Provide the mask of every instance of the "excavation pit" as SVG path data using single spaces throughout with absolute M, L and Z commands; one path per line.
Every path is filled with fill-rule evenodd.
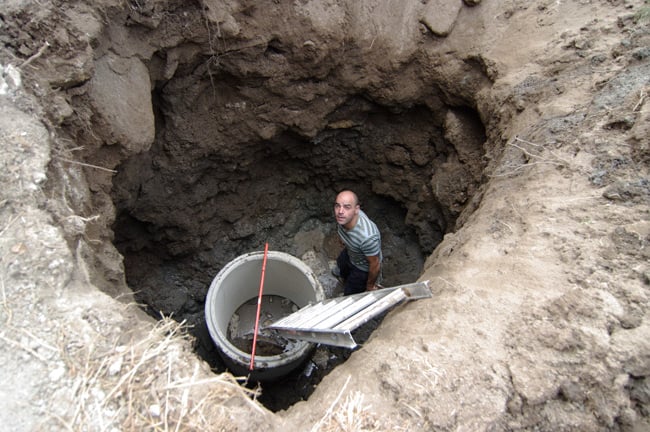
M 493 84 L 496 66 L 477 53 L 395 50 L 380 40 L 361 41 L 350 29 L 330 21 L 332 31 L 312 26 L 303 13 L 307 3 L 281 2 L 270 9 L 253 5 L 224 16 L 231 23 L 252 21 L 256 24 L 228 31 L 204 3 L 173 2 L 149 13 L 136 7 L 108 11 L 89 48 L 93 60 L 77 57 L 74 64 L 89 66 L 65 85 L 71 112 L 61 127 L 71 147 L 61 149 L 61 155 L 109 171 L 89 168 L 87 203 L 74 209 L 83 215 L 106 214 L 107 230 L 90 224 L 88 250 L 78 252 L 107 276 L 92 281 L 112 296 L 122 294 L 116 287 L 133 290 L 135 299 L 152 317 L 169 316 L 187 322 L 196 341 L 195 350 L 218 373 L 228 368 L 216 351 L 204 314 L 210 282 L 231 260 L 268 242 L 275 249 L 300 258 L 313 251 L 323 272 L 339 252 L 331 204 L 338 191 L 350 187 L 361 197 L 363 210 L 376 222 L 382 234 L 385 286 L 412 282 L 420 276 L 425 260 L 447 233 L 455 231 L 480 203 L 487 164 L 497 156 L 486 135 L 499 133 L 485 128 L 483 121 L 506 115 L 493 109 L 484 92 Z M 256 296 L 258 273 L 251 292 L 232 302 L 225 321 L 216 326 L 234 350 L 246 354 L 246 345 L 227 340 L 228 323 L 235 310 Z M 109 249 L 93 242 L 97 238 L 110 240 L 121 256 Z M 62 183 L 85 184 L 71 174 Z M 354 9 L 340 16 L 353 17 L 365 8 Z M 342 351 L 327 369 L 349 354 Z M 419 34 L 419 19 L 410 28 Z M 356 16 L 364 26 L 370 17 Z M 285 30 L 281 23 L 295 23 Z
M 5 340 L 25 349 L 4 350 L 7 382 L 21 392 L 6 391 L 6 429 L 37 429 L 48 416 L 65 427 L 143 430 L 168 425 L 177 429 L 290 430 L 333 426 L 351 398 L 364 395 L 370 411 L 353 416 L 388 429 L 516 428 L 533 423 L 538 429 L 647 429 L 647 377 L 643 377 L 644 305 L 648 282 L 639 224 L 647 213 L 642 187 L 647 177 L 647 19 L 643 0 L 620 2 L 402 2 L 312 2 L 274 2 L 272 7 L 245 1 L 7 2 L 1 14 L 4 43 L 1 80 L 7 132 L 3 237 L 7 295 Z M 209 281 L 233 258 L 270 240 L 274 247 L 300 257 L 309 249 L 321 254 L 332 234 L 325 229 L 331 197 L 343 187 L 354 187 L 367 205 L 385 199 L 390 205 L 365 210 L 374 218 L 397 208 L 397 222 L 414 230 L 415 242 L 386 242 L 387 274 L 411 279 L 420 275 L 422 256 L 430 256 L 423 268 L 441 284 L 441 295 L 425 307 L 395 313 L 377 336 L 324 384 L 313 400 L 277 417 L 228 396 L 231 383 L 221 388 L 181 341 L 170 350 L 151 349 L 145 335 L 151 326 L 94 289 L 131 304 L 134 299 L 150 313 L 189 322 L 198 336 Z M 331 359 L 320 346 L 302 377 Z M 29 123 L 18 122 L 12 105 L 30 115 Z M 407 253 L 405 244 L 418 246 L 421 255 Z M 325 238 L 299 243 L 321 231 Z M 214 414 L 240 422 L 222 424 Z M 31 323 L 29 335 L 16 319 Z M 103 368 L 88 372 L 89 360 Z M 144 346 L 142 361 L 132 352 Z M 431 254 L 444 234 L 443 247 Z M 221 400 L 206 397 L 215 389 Z

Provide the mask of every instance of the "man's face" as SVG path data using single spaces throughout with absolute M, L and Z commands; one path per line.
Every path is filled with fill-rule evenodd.
M 359 206 L 353 194 L 346 192 L 342 192 L 337 196 L 334 207 L 335 217 L 338 224 L 343 226 L 347 226 L 355 219 L 359 212 Z

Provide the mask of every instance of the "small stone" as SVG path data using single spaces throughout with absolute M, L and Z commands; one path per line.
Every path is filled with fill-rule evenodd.
M 121 369 L 121 367 L 123 363 L 123 358 L 121 355 L 118 359 L 109 366 L 108 373 L 111 377 L 119 373 Z
M 59 381 L 65 374 L 65 368 L 62 366 L 60 366 L 53 370 L 49 373 L 49 377 L 50 381 L 55 382 Z

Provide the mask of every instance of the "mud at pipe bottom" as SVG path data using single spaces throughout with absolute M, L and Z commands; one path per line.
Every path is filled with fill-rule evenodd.
M 314 345 L 306 341 L 284 340 L 262 330 L 258 332 L 257 345 L 253 371 L 249 370 L 264 252 L 252 252 L 240 256 L 227 264 L 212 281 L 206 298 L 205 309 L 205 318 L 210 335 L 230 372 L 236 376 L 250 376 L 250 380 L 272 381 L 283 377 L 302 364 L 311 352 Z M 308 266 L 297 258 L 279 251 L 269 251 L 266 264 L 262 306 L 259 325 L 260 329 L 309 304 L 324 300 L 324 292 L 316 277 Z

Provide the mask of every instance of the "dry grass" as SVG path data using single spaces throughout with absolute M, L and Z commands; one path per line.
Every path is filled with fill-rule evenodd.
M 350 381 L 350 375 L 336 398 L 330 406 L 323 417 L 311 428 L 311 432 L 330 432 L 339 431 L 352 432 L 374 430 L 378 430 L 374 425 L 374 421 L 369 406 L 364 405 L 363 394 L 359 392 L 355 392 L 349 395 L 340 403 L 339 403 Z
M 130 343 L 103 348 L 94 343 L 80 345 L 78 341 L 65 337 L 61 349 L 65 354 L 66 369 L 73 380 L 73 410 L 64 418 L 53 413 L 52 417 L 67 430 L 137 430 L 166 431 L 207 430 L 214 431 L 235 429 L 231 417 L 233 411 L 249 412 L 255 410 L 264 411 L 251 399 L 258 395 L 255 391 L 243 388 L 231 374 L 211 376 L 202 363 L 185 353 L 190 349 L 183 325 L 170 319 L 162 319 L 143 338 L 135 339 Z
M 522 170 L 538 165 L 550 165 L 562 168 L 574 168 L 571 163 L 554 152 L 549 150 L 546 155 L 543 155 L 544 146 L 520 138 L 515 136 L 513 140 L 507 144 L 507 148 L 513 148 L 519 151 L 523 157 L 524 162 L 506 162 L 500 173 L 490 175 L 490 177 L 508 177 L 517 174 Z M 534 150 L 525 148 L 521 145 L 523 145 L 534 148 Z M 520 143 L 520 145 L 514 143 L 515 141 Z

